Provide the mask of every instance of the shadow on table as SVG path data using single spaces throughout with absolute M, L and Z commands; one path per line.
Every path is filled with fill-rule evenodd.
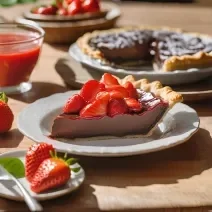
M 212 109 L 211 111 L 212 105 L 212 100 L 207 100 L 203 101 L 204 100 L 194 103 L 186 103 L 197 111 L 198 115 L 203 117 L 206 116 L 212 116 Z
M 158 152 L 137 156 L 118 158 L 101 158 L 81 157 L 80 162 L 85 169 L 86 175 L 90 178 L 89 180 L 91 184 L 106 186 L 110 186 L 122 188 L 130 186 L 146 186 L 154 184 L 170 184 L 177 183 L 181 179 L 186 179 L 196 175 L 198 175 L 212 167 L 212 156 L 211 152 L 212 146 L 212 139 L 208 131 L 201 129 L 193 136 L 192 140 L 189 141 L 176 147 Z
M 62 93 L 68 91 L 68 88 L 57 84 L 45 82 L 33 82 L 32 85 L 33 86 L 31 90 L 28 92 L 18 95 L 10 95 L 9 97 L 13 99 L 14 99 L 27 103 L 31 103 L 41 98 L 46 97 L 53 94 L 58 93 Z
M 0 148 L 13 148 L 18 147 L 20 143 L 23 139 L 24 135 L 17 129 L 13 129 L 8 132 L 4 134 L 1 134 L 0 137 Z

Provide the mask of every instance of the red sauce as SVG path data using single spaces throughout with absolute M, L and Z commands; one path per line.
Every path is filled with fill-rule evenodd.
M 39 40 L 28 42 L 16 44 L 12 44 L 13 42 L 17 42 L 29 40 L 38 37 L 38 35 L 32 34 L 33 35 L 13 34 L 0 34 L 0 87 L 9 86 L 13 86 L 18 85 L 22 82 L 27 82 L 37 62 L 39 55 L 40 51 L 40 47 Z

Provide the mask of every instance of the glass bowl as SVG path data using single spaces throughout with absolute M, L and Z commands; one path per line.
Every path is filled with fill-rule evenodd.
M 10 94 L 13 93 L 23 93 L 29 91 L 32 87 L 31 82 L 30 84 L 29 79 L 34 68 L 37 63 L 40 54 L 44 36 L 45 33 L 43 29 L 39 27 L 25 24 L 11 24 L 1 23 L 0 26 L 0 91 Z

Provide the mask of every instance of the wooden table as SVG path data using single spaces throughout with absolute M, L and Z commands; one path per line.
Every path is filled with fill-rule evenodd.
M 191 211 L 207 211 L 208 207 L 212 205 L 210 199 L 211 199 L 212 159 L 212 139 L 210 134 L 212 133 L 212 101 L 208 101 L 190 105 L 196 109 L 200 117 L 201 123 L 199 132 L 196 134 L 186 143 L 174 148 L 160 152 L 139 156 L 111 159 L 81 157 L 81 163 L 84 167 L 86 172 L 86 180 L 82 187 L 74 193 L 55 200 L 44 202 L 42 203 L 46 211 L 91 211 L 108 210 L 113 211 L 117 210 L 140 211 L 140 209 L 151 211 Z M 172 27 L 180 27 L 190 31 L 196 31 L 212 35 L 212 4 L 210 0 L 204 0 L 195 4 L 166 4 L 134 3 L 124 3 L 120 5 L 123 14 L 119 22 L 120 25 L 137 24 L 164 25 Z M 29 92 L 21 96 L 10 96 L 9 103 L 16 117 L 19 112 L 28 104 L 33 102 L 38 99 L 59 92 L 63 92 L 67 90 L 63 82 L 54 70 L 54 66 L 58 58 L 66 55 L 68 46 L 60 46 L 44 44 L 40 60 L 32 75 L 33 89 Z M 18 131 L 15 120 L 12 130 L 7 134 L 0 137 L 0 153 L 14 149 L 25 149 L 34 143 Z M 25 204 L 7 200 L 0 198 L 0 210 L 13 211 L 27 211 Z M 23 5 L 4 9 L 0 7 L 0 14 L 12 19 L 27 7 Z M 195 194 L 202 191 L 200 200 L 195 199 Z M 178 204 L 177 199 L 186 201 L 183 205 Z M 175 188 L 175 193 L 170 192 Z M 190 206 L 185 209 L 184 206 Z M 170 198 L 166 198 L 170 194 Z M 151 199 L 154 200 L 152 204 Z

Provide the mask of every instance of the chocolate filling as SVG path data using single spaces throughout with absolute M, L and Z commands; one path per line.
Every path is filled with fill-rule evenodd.
M 92 119 L 88 119 L 82 118 L 78 115 L 74 114 L 62 114 L 57 117 L 54 121 L 52 128 L 52 132 L 51 137 L 67 138 L 88 137 L 105 135 L 118 136 L 122 136 L 132 134 L 141 134 L 145 135 L 149 133 L 161 119 L 168 108 L 168 104 L 159 98 L 155 97 L 152 93 L 148 93 L 141 90 L 137 92 L 139 92 L 140 96 L 139 101 L 143 106 L 143 110 L 138 114 L 125 114 L 119 115 L 112 117 L 107 116 L 101 117 L 93 117 Z
M 106 34 L 100 35 L 90 40 L 89 45 L 95 49 L 99 49 L 107 60 L 111 62 L 118 63 L 121 61 L 140 60 L 146 60 L 151 62 L 152 58 L 160 69 L 165 60 L 172 56 L 192 55 L 200 51 L 203 51 L 208 53 L 212 51 L 212 41 L 207 41 L 195 36 L 191 35 L 174 32 L 171 32 L 163 30 L 154 31 L 146 30 L 136 30 L 134 31 L 129 31 L 112 34 Z

